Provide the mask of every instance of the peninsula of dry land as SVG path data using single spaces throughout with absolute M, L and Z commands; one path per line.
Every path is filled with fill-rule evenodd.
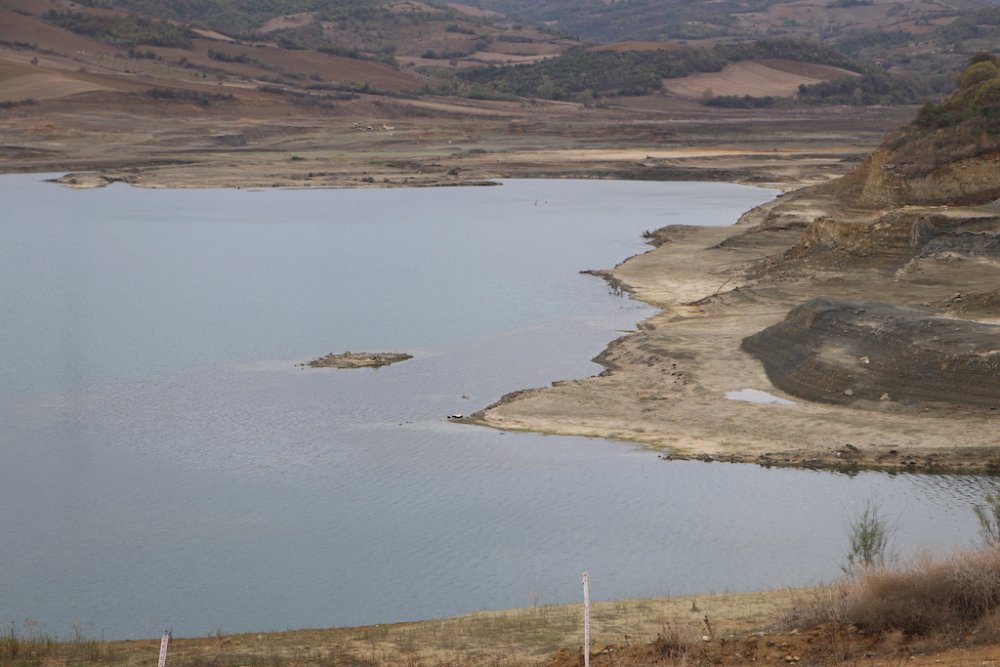
M 744 215 L 735 228 L 672 226 L 654 234 L 655 250 L 630 259 L 607 273 L 609 278 L 662 311 L 613 344 L 597 360 L 608 369 L 599 376 L 511 394 L 473 418 L 480 423 L 501 427 L 633 440 L 664 451 L 666 456 L 816 467 L 989 471 L 1000 470 L 1000 452 L 993 429 L 1000 404 L 1000 299 L 996 286 L 1000 261 L 1000 80 L 995 60 L 985 56 L 966 70 L 959 90 L 942 104 L 926 106 L 914 122 L 888 137 L 873 155 L 843 178 L 789 193 Z M 744 388 L 767 392 L 786 400 L 767 402 L 730 400 Z

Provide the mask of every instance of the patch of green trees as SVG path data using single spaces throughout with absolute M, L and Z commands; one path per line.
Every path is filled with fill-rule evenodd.
M 938 130 L 947 128 L 971 136 L 982 134 L 1000 136 L 1000 58 L 984 53 L 976 55 L 960 77 L 958 90 L 940 103 L 929 102 L 923 106 L 915 122 L 915 127 L 927 130 Z
M 814 41 L 791 39 L 771 39 L 752 43 L 722 43 L 709 47 L 687 47 L 669 50 L 633 51 L 610 51 L 575 48 L 558 57 L 531 64 L 508 67 L 487 67 L 465 70 L 457 75 L 460 82 L 470 88 L 490 88 L 498 94 L 559 100 L 574 100 L 587 91 L 597 97 L 649 94 L 661 90 L 663 79 L 686 76 L 693 73 L 719 71 L 729 63 L 754 59 L 782 59 L 836 66 L 863 75 L 800 89 L 800 99 L 807 103 L 831 103 L 864 104 L 913 102 L 921 99 L 921 92 L 915 85 L 859 63 L 837 50 Z M 774 98 L 728 97 L 709 98 L 705 101 L 716 106 L 755 107 L 774 105 Z
M 50 10 L 43 15 L 43 19 L 49 23 L 96 40 L 122 47 L 133 47 L 139 44 L 164 47 L 191 49 L 193 35 L 190 30 L 162 21 L 155 21 L 131 15 L 96 15 L 80 12 Z

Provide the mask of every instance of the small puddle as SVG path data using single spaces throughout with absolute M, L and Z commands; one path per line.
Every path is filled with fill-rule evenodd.
M 773 395 L 763 391 L 749 388 L 736 391 L 730 391 L 725 393 L 725 398 L 732 400 L 744 401 L 761 404 L 795 405 L 795 402 L 782 398 Z

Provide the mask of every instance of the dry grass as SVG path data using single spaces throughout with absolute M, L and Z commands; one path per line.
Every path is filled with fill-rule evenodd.
M 379 665 L 409 667 L 444 665 L 546 665 L 562 647 L 576 654 L 582 643 L 582 605 L 544 605 L 506 611 L 482 612 L 446 619 L 365 627 L 235 635 L 215 635 L 204 638 L 177 638 L 171 643 L 168 664 L 172 667 L 315 667 Z M 592 610 L 593 652 L 600 652 L 605 646 L 654 643 L 667 655 L 704 636 L 743 633 L 772 622 L 788 607 L 795 594 L 790 591 L 629 600 L 594 603 Z M 0 667 L 124 666 L 155 665 L 160 640 L 92 642 L 79 639 L 72 642 L 59 642 L 12 632 L 0 639 Z
M 869 568 L 841 585 L 814 592 L 807 601 L 795 605 L 795 612 L 787 621 L 808 627 L 831 622 L 859 628 L 869 633 L 885 633 L 897 631 L 910 635 L 940 635 L 948 639 L 957 639 L 974 632 L 985 641 L 1000 641 L 1000 549 L 990 548 L 955 555 L 944 559 L 922 558 L 903 568 Z

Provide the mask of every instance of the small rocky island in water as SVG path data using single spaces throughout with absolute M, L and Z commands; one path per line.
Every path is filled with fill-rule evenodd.
M 357 353 L 348 351 L 340 354 L 331 353 L 300 365 L 315 368 L 376 368 L 411 359 L 412 355 L 404 353 Z

